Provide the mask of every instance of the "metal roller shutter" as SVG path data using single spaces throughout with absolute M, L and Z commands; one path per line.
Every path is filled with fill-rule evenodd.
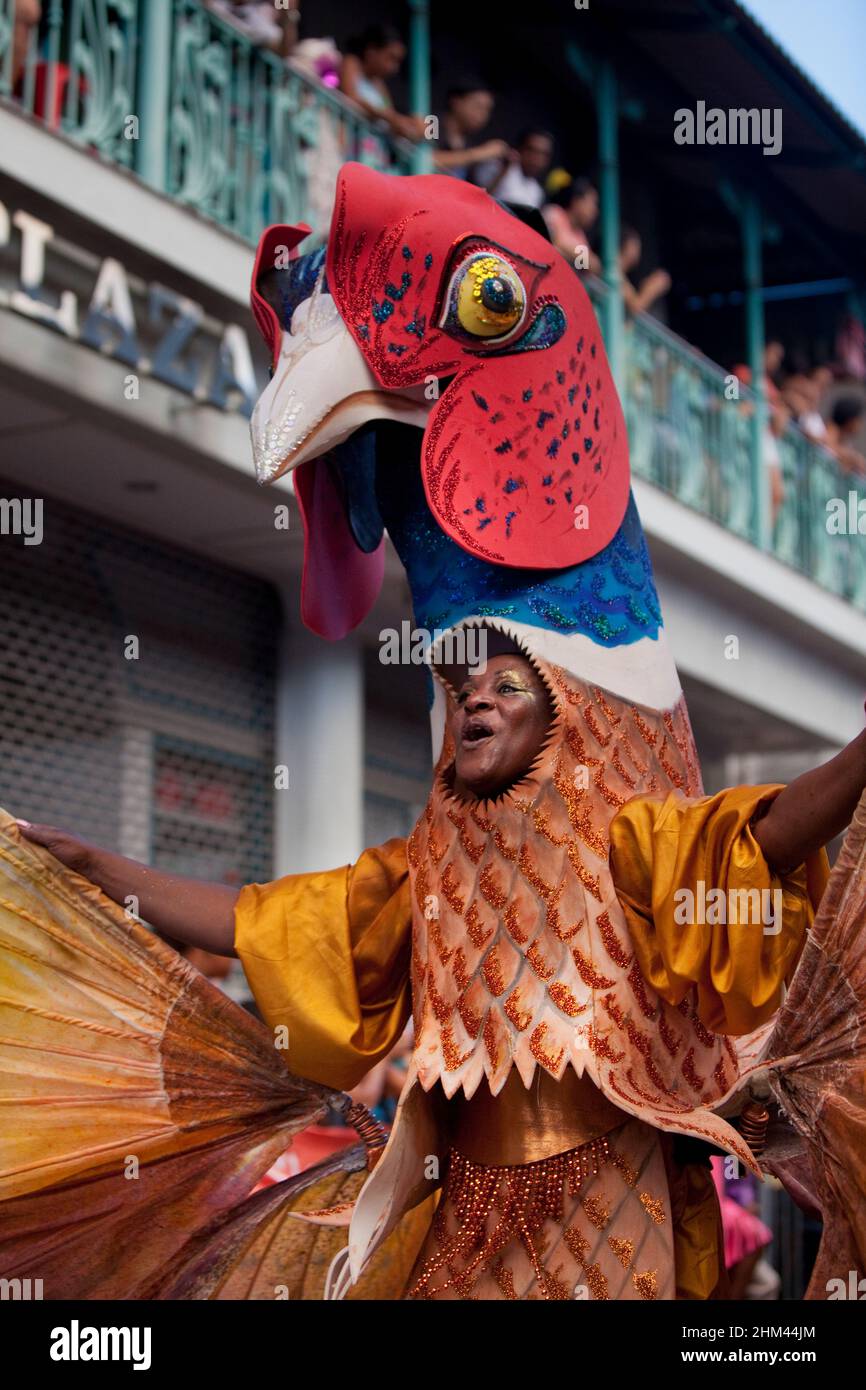
M 64 826 L 85 839 L 173 871 L 233 884 L 272 877 L 273 743 L 275 648 L 281 614 L 274 591 L 256 579 L 103 522 L 45 498 L 42 544 L 25 546 L 22 536 L 0 536 L 0 803 L 15 816 Z M 0 482 L 0 497 L 20 496 L 20 489 Z

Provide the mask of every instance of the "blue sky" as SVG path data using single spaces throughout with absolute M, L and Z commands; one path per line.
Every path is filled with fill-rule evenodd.
M 750 11 L 796 62 L 860 131 L 866 134 L 866 0 L 739 0 L 743 7 Z

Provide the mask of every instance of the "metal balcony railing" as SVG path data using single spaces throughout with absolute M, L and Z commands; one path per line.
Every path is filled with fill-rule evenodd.
M 626 332 L 624 403 L 633 472 L 734 533 L 769 552 L 835 594 L 866 610 L 866 544 L 855 528 L 837 534 L 832 519 L 852 491 L 866 500 L 866 480 L 845 471 L 829 451 L 809 439 L 796 425 L 790 424 L 781 437 L 772 441 L 767 428 L 761 441 L 754 430 L 755 394 L 651 316 L 643 314 L 629 320 Z M 755 500 L 753 454 L 758 446 L 767 472 L 773 460 L 781 478 L 781 498 L 772 510 L 768 546 L 762 546 Z M 590 278 L 586 284 L 602 324 L 606 286 Z
M 376 128 L 350 103 L 291 62 L 258 47 L 193 0 L 48 0 L 42 42 L 32 33 L 23 50 L 14 43 L 15 0 L 0 0 L 0 97 L 99 157 L 132 171 L 164 193 L 252 243 L 266 223 L 307 221 L 321 238 L 329 226 L 337 168 L 349 158 L 401 174 L 413 168 L 413 148 Z M 835 458 L 792 426 L 776 443 L 783 495 L 769 526 L 761 526 L 755 454 L 766 457 L 770 441 L 756 427 L 754 394 L 650 316 L 630 320 L 626 335 L 624 397 L 633 472 L 862 609 L 866 609 L 866 548 L 856 530 L 834 534 L 827 506 L 853 492 L 866 497 L 866 481 L 843 471 Z M 600 281 L 587 282 L 597 310 L 603 310 L 607 290 Z
M 0 95 L 94 154 L 136 172 L 163 192 L 252 242 L 267 223 L 307 221 L 321 237 L 328 231 L 336 171 L 347 159 L 399 173 L 410 172 L 413 147 L 371 124 L 354 105 L 295 64 L 251 43 L 241 32 L 192 0 L 48 0 L 47 31 L 40 44 L 34 31 L 16 64 L 13 18 L 16 0 L 0 0 Z

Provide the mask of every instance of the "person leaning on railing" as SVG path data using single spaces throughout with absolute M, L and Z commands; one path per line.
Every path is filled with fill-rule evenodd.
M 340 91 L 358 106 L 367 118 L 373 122 L 386 125 L 392 134 L 414 142 L 424 139 L 424 119 L 420 116 L 402 114 L 395 109 L 387 81 L 398 73 L 406 56 L 406 47 L 398 31 L 389 25 L 373 24 L 348 42 L 342 64 L 340 80 Z
M 206 0 L 207 6 L 214 14 L 230 23 L 255 45 L 269 49 L 282 58 L 288 57 L 297 43 L 300 18 L 299 2 L 289 8 L 276 7 L 268 0 Z
M 844 395 L 835 402 L 827 428 L 826 444 L 847 471 L 861 476 L 866 475 L 866 459 L 861 451 L 854 446 L 852 440 L 861 433 L 866 413 L 866 405 L 860 397 L 853 395 Z
M 590 246 L 589 232 L 597 220 L 599 211 L 599 198 L 597 189 L 588 178 L 571 179 L 564 169 L 557 169 L 551 172 L 546 184 L 549 200 L 541 210 L 553 244 L 578 269 L 585 269 L 599 276 L 602 272 L 601 262 Z
M 621 291 L 626 310 L 632 314 L 646 312 L 671 289 L 671 278 L 666 270 L 659 268 L 651 272 L 635 287 L 628 275 L 639 266 L 642 255 L 642 241 L 639 232 L 632 227 L 623 226 L 621 233 L 619 263 L 621 275 Z
M 479 182 L 478 167 L 485 161 L 500 160 L 509 156 L 510 148 L 505 140 L 495 138 L 479 142 L 477 136 L 489 124 L 496 99 L 489 88 L 479 81 L 464 80 L 453 84 L 448 91 L 446 110 L 439 122 L 438 140 L 434 154 L 434 167 L 436 172 L 443 173 L 475 183 Z
M 23 75 L 31 39 L 40 22 L 42 11 L 40 0 L 15 0 L 14 9 L 14 23 L 12 43 L 12 64 L 11 85 L 14 92 Z

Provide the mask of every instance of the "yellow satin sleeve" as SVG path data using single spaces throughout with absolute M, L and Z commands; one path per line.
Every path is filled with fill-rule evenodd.
M 625 912 L 636 956 L 644 978 L 663 999 L 676 1006 L 695 985 L 699 1018 L 709 1031 L 737 1036 L 747 1034 L 767 1020 L 781 1004 L 783 987 L 793 972 L 830 872 L 824 849 L 792 873 L 774 877 L 749 826 L 782 789 L 780 785 L 731 788 L 711 797 L 695 799 L 671 793 L 665 799 L 637 796 L 623 806 L 610 824 L 611 868 L 617 896 Z M 732 894 L 752 889 L 782 892 L 781 929 L 770 934 L 761 921 L 733 922 Z M 696 908 L 714 888 L 725 893 L 725 919 L 709 925 L 697 909 L 693 914 L 681 889 L 692 892 Z M 702 915 L 712 920 L 712 909 Z
M 365 850 L 355 864 L 328 871 L 285 876 L 271 883 L 246 885 L 240 892 L 235 911 L 235 947 L 258 1007 L 269 1028 L 284 1025 L 287 1031 L 286 1064 L 297 1075 L 341 1090 L 353 1087 L 397 1043 L 410 1014 L 411 901 L 404 839 L 392 839 L 382 846 Z

